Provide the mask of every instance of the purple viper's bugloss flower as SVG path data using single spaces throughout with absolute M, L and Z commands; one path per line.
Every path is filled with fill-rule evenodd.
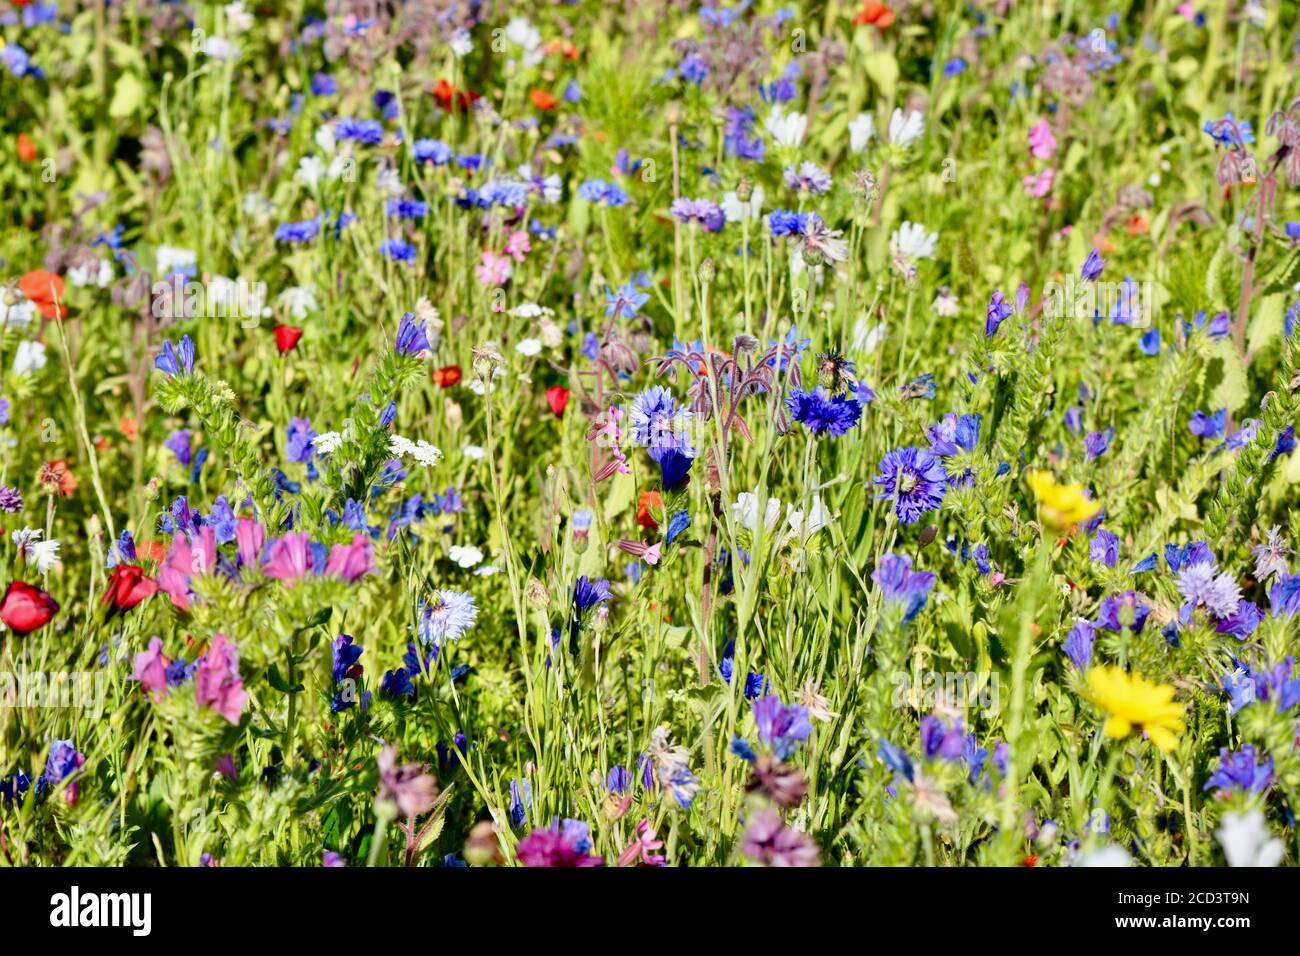
M 1104 261 L 1096 249 L 1091 249 L 1081 269 L 1081 277 L 1086 281 L 1096 281 L 1101 275 L 1105 265 Z
M 812 731 L 808 709 L 798 704 L 786 705 L 776 696 L 767 696 L 752 702 L 752 708 L 758 730 L 759 739 L 766 745 L 782 760 L 788 759 Z
M 1236 790 L 1242 793 L 1259 793 L 1264 791 L 1272 784 L 1274 777 L 1272 757 L 1267 757 L 1263 763 L 1257 762 L 1255 746 L 1247 744 L 1238 753 L 1232 753 L 1226 748 L 1220 748 L 1220 765 L 1205 784 L 1204 789 Z
M 1089 621 L 1081 619 L 1075 622 L 1063 644 L 1063 651 L 1075 666 L 1082 672 L 1086 672 L 1091 662 L 1093 652 L 1094 634 L 1094 625 Z
M 882 557 L 877 568 L 872 574 L 872 580 L 880 587 L 883 600 L 890 604 L 900 604 L 905 608 L 903 622 L 910 622 L 924 607 L 937 575 L 931 572 L 912 570 L 911 557 L 889 553 Z

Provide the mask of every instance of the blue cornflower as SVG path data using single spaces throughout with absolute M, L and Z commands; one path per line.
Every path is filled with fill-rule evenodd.
M 352 140 L 367 145 L 377 145 L 382 142 L 384 134 L 383 126 L 378 120 L 360 120 L 344 117 L 337 122 L 334 133 L 337 141 L 347 141 Z
M 808 220 L 808 214 L 806 213 L 777 209 L 769 215 L 769 228 L 772 236 L 798 235 L 802 234 L 804 227 Z
M 301 221 L 283 223 L 278 226 L 273 236 L 278 242 L 297 243 L 306 243 L 315 240 L 320 233 L 321 221 L 320 217 Z
M 417 139 L 412 146 L 413 155 L 418 163 L 439 166 L 445 165 L 450 162 L 453 156 L 452 150 L 442 141 L 431 139 Z
M 380 243 L 379 248 L 380 254 L 391 261 L 400 262 L 414 261 L 417 256 L 417 250 L 415 246 L 399 238 L 387 239 Z
M 468 593 L 447 589 L 434 591 L 428 603 L 420 601 L 418 612 L 418 632 L 424 643 L 440 648 L 444 640 L 457 641 L 475 622 L 478 613 L 473 599 Z
M 387 214 L 391 217 L 407 219 L 422 219 L 427 213 L 427 203 L 419 200 L 407 199 L 390 199 L 387 205 Z
M 914 524 L 926 512 L 937 509 L 941 504 L 947 487 L 948 475 L 942 464 L 931 451 L 911 446 L 905 446 L 889 451 L 881 461 L 874 483 L 883 489 L 875 498 L 893 501 L 897 517 L 904 524 Z
M 841 395 L 828 396 L 818 387 L 809 392 L 794 387 L 786 401 L 786 406 L 794 419 L 815 434 L 824 432 L 834 438 L 844 434 L 857 425 L 861 418 L 862 406 L 856 399 Z
M 311 94 L 318 97 L 333 95 L 337 93 L 337 82 L 332 75 L 324 72 L 316 72 L 311 78 L 309 86 Z

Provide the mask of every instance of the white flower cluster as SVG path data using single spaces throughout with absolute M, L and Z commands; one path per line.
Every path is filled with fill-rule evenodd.
M 411 455 L 418 463 L 429 466 L 436 464 L 444 458 L 442 450 L 421 439 L 413 442 L 408 439 L 398 435 L 394 435 L 390 438 L 389 447 L 390 453 L 399 458 Z

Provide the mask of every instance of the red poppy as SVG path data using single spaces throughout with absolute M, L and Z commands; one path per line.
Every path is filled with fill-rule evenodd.
M 555 96 L 548 91 L 540 89 L 533 89 L 529 94 L 532 102 L 537 108 L 546 111 L 553 110 L 556 106 L 558 102 Z
M 16 141 L 16 150 L 19 160 L 26 163 L 35 161 L 38 157 L 38 150 L 34 143 L 27 133 L 23 132 L 18 134 Z
M 64 280 L 56 274 L 42 270 L 34 270 L 25 274 L 19 281 L 19 287 L 24 296 L 38 306 L 41 312 L 46 318 L 53 319 L 62 318 L 68 314 L 66 308 L 60 309 L 64 302 Z
M 274 334 L 277 347 L 280 354 L 284 355 L 293 350 L 303 335 L 303 330 L 289 325 L 275 325 Z
M 546 394 L 546 399 L 549 406 L 554 415 L 558 418 L 563 416 L 570 397 L 570 390 L 561 386 L 556 385 L 547 389 Z
M 651 530 L 656 530 L 659 526 L 656 517 L 656 513 L 661 513 L 663 508 L 662 498 L 659 492 L 653 490 L 640 493 L 637 508 L 637 520 L 642 527 Z
M 432 91 L 435 101 L 440 108 L 447 112 L 465 111 L 479 98 L 479 94 L 466 90 L 458 90 L 447 81 L 441 77 L 436 83 Z
M 439 387 L 446 388 L 453 387 L 461 381 L 462 375 L 461 368 L 457 365 L 450 365 L 434 370 L 433 375 L 433 380 Z
M 878 29 L 883 31 L 894 23 L 894 13 L 888 5 L 877 0 L 865 0 L 859 13 L 854 17 L 852 22 L 856 25 L 875 25 Z
M 21 636 L 36 630 L 48 623 L 59 610 L 59 606 L 50 595 L 42 590 L 15 579 L 10 584 L 0 604 L 0 618 L 8 628 Z
M 158 591 L 159 586 L 157 582 L 147 577 L 140 566 L 134 565 L 119 564 L 113 568 L 109 582 L 102 599 L 103 604 L 110 606 L 112 612 L 124 612 L 133 608 Z

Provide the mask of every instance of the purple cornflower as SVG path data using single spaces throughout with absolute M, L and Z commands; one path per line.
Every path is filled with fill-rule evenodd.
M 518 860 L 526 867 L 571 868 L 604 866 L 603 858 L 591 854 L 592 845 L 587 824 L 566 818 L 561 825 L 557 817 L 548 828 L 535 829 L 519 843 L 516 852 Z
M 686 430 L 692 417 L 690 410 L 680 405 L 664 387 L 655 385 L 638 394 L 631 404 L 629 419 L 632 437 L 641 446 L 647 448 L 651 458 L 659 463 L 668 454 L 674 452 L 693 458 L 696 454 Z
M 718 232 L 725 223 L 725 216 L 721 208 L 717 203 L 707 199 L 697 199 L 679 198 L 671 204 L 670 211 L 674 218 L 683 225 L 697 225 L 709 232 Z
M 904 524 L 913 524 L 926 512 L 940 508 L 946 490 L 948 475 L 944 467 L 932 452 L 912 446 L 905 446 L 890 451 L 883 458 L 873 483 L 883 489 L 877 496 L 877 500 L 893 500 L 897 517 Z
M 1273 761 L 1271 757 L 1267 757 L 1263 763 L 1257 763 L 1255 746 L 1247 744 L 1238 753 L 1232 753 L 1226 748 L 1220 748 L 1220 765 L 1206 783 L 1204 789 L 1218 788 L 1222 790 L 1236 790 L 1244 794 L 1253 793 L 1263 793 L 1272 783 L 1274 778 Z
M 814 434 L 825 433 L 834 438 L 844 434 L 857 425 L 861 417 L 862 405 L 855 399 L 840 395 L 827 396 L 819 386 L 808 392 L 794 387 L 786 401 L 786 406 L 794 419 Z
M 1227 618 L 1235 613 L 1241 600 L 1240 587 L 1229 572 L 1218 572 L 1213 562 L 1202 562 L 1185 567 L 1178 573 L 1177 586 L 1189 608 L 1204 607 L 1217 619 Z
M 0 486 L 0 512 L 13 514 L 21 511 L 24 506 L 23 498 L 20 492 L 15 487 L 7 486 Z
M 872 579 L 881 589 L 882 598 L 886 603 L 901 605 L 905 608 L 903 622 L 910 622 L 925 607 L 929 593 L 937 577 L 933 572 L 912 570 L 912 561 L 908 556 L 889 553 L 882 556 L 877 568 L 872 574 Z
M 767 696 L 751 703 L 757 726 L 759 739 L 772 750 L 779 759 L 786 760 L 797 750 L 799 744 L 807 738 L 812 730 L 808 709 L 798 704 L 784 705 L 777 696 Z

